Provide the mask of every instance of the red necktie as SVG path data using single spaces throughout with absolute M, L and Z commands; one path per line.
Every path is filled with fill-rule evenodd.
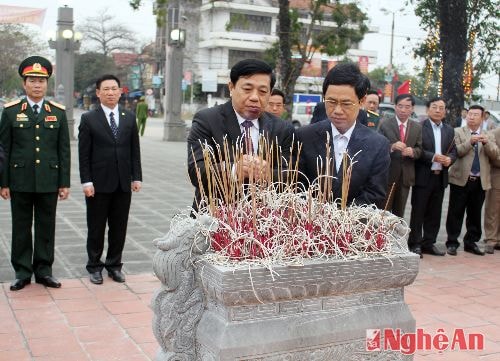
M 402 142 L 405 142 L 405 133 L 404 124 L 400 124 L 399 126 L 399 130 L 400 138 Z

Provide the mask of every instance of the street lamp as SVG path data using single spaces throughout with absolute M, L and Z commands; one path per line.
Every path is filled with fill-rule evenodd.
M 394 75 L 393 64 L 393 55 L 394 37 L 395 17 L 395 13 L 402 10 L 403 9 L 396 10 L 394 11 L 384 8 L 379 9 L 385 14 L 392 14 L 391 36 L 390 49 L 390 56 L 388 68 L 388 78 L 390 75 L 391 91 L 391 102 L 394 98 L 394 88 L 393 79 Z
M 185 45 L 186 35 L 185 30 L 180 28 L 180 2 L 177 0 L 169 4 L 168 11 L 167 34 L 168 43 L 166 51 L 166 62 L 165 97 L 165 102 L 164 107 L 165 111 L 164 132 L 163 140 L 168 141 L 185 141 L 186 137 L 185 124 L 181 118 L 183 63 L 183 49 Z
M 74 52 L 79 50 L 82 36 L 79 32 L 74 32 L 73 27 L 74 23 L 73 18 L 73 8 L 64 5 L 58 8 L 57 28 L 57 32 L 50 37 L 49 42 L 50 48 L 56 50 L 55 78 L 56 100 L 66 106 L 66 113 L 70 135 L 74 140 L 74 117 L 73 113 L 74 101 Z

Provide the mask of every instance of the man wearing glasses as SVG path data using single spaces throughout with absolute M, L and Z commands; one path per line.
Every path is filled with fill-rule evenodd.
M 357 65 L 350 63 L 341 63 L 331 69 L 324 80 L 323 89 L 323 97 L 328 118 L 315 124 L 300 128 L 297 132 L 298 140 L 303 143 L 299 166 L 304 177 L 302 181 L 312 183 L 320 176 L 327 175 L 326 179 L 332 179 L 332 199 L 341 198 L 344 168 L 352 164 L 352 172 L 347 200 L 348 204 L 374 204 L 381 208 L 386 195 L 386 187 L 390 162 L 389 149 L 389 143 L 386 138 L 356 121 L 359 112 L 370 84 L 369 79 L 361 73 Z M 343 163 L 345 158 L 348 164 Z M 348 157 L 343 157 L 346 152 Z

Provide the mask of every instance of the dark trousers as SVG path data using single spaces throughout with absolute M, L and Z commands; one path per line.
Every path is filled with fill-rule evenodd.
M 118 190 L 112 193 L 95 193 L 94 197 L 86 197 L 87 211 L 87 219 L 88 233 L 87 244 L 88 262 L 86 267 L 89 272 L 100 272 L 104 267 L 108 270 L 121 270 L 122 264 L 122 252 L 124 247 L 126 235 L 129 211 L 131 202 L 131 192 L 123 192 Z M 104 264 L 101 260 L 104 247 L 104 240 L 106 225 L 108 225 L 108 248 Z
M 12 239 L 11 262 L 16 274 L 16 278 L 22 279 L 31 277 L 33 272 L 37 278 L 52 275 L 52 265 L 54 261 L 55 220 L 58 192 L 43 193 L 21 192 L 11 192 L 12 232 Z M 32 234 L 33 220 L 34 215 L 34 244 Z
M 411 206 L 412 205 L 410 221 L 410 233 L 408 243 L 410 249 L 418 247 L 430 249 L 436 241 L 439 232 L 442 208 L 442 204 L 444 195 L 444 189 L 442 185 L 442 174 L 431 174 L 427 185 L 423 186 L 414 186 L 412 189 Z
M 464 187 L 452 184 L 450 184 L 450 195 L 448 213 L 446 222 L 447 236 L 446 247 L 457 247 L 461 244 L 458 241 L 462 227 L 465 211 L 467 215 L 466 220 L 466 233 L 463 239 L 464 243 L 464 247 L 474 246 L 475 242 L 479 241 L 482 233 L 481 226 L 481 212 L 485 197 L 485 192 L 482 188 L 479 176 L 476 180 L 469 180 Z

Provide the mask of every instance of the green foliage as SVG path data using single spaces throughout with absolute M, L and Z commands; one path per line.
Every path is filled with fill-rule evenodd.
M 111 73 L 115 75 L 118 71 L 114 63 L 112 58 L 96 52 L 87 52 L 89 53 L 76 54 L 75 59 L 75 90 L 85 93 L 88 87 L 93 88 L 97 79 L 102 75 Z
M 0 96 L 10 96 L 13 91 L 22 91 L 22 83 L 18 73 L 19 64 L 27 57 L 33 55 L 41 55 L 42 49 L 41 44 L 47 44 L 39 38 L 37 34 L 29 30 L 29 28 L 23 25 L 13 24 L 0 24 L 0 47 L 3 51 L 0 51 Z
M 500 62 L 498 44 L 498 36 L 500 29 L 498 20 L 500 16 L 500 9 L 499 2 L 495 0 L 468 0 L 466 8 L 467 18 L 467 40 L 470 41 L 472 32 L 475 34 L 472 56 L 473 61 L 474 77 L 473 89 L 482 86 L 478 80 L 483 74 L 500 71 Z M 408 0 L 416 4 L 415 10 L 415 14 L 421 18 L 420 22 L 423 28 L 432 30 L 439 28 L 439 6 L 440 0 Z M 438 61 L 441 55 L 438 48 L 433 48 L 425 42 L 418 45 L 415 51 L 415 55 L 424 59 L 430 59 Z M 466 56 L 469 58 L 470 54 Z

